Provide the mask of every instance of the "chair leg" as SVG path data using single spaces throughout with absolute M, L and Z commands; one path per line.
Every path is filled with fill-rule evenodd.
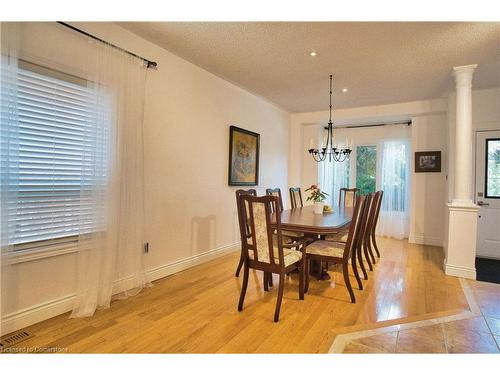
M 353 303 L 355 303 L 355 298 L 353 290 L 350 282 L 348 268 L 348 262 L 344 262 L 343 265 L 343 270 L 344 280 L 350 296 L 352 304 Z
M 357 267 L 357 256 L 356 251 L 353 251 L 351 260 L 351 264 L 353 269 L 353 272 L 357 281 L 359 290 L 363 290 L 363 285 L 359 276 L 358 270 Z
M 239 263 L 236 270 L 235 277 L 239 277 L 240 271 L 243 265 L 244 261 L 243 251 L 240 256 Z
M 268 284 L 269 286 L 269 276 L 268 272 L 263 272 L 263 279 L 264 291 L 269 291 Z
M 242 311 L 246 292 L 248 284 L 249 274 L 249 268 L 247 263 L 245 261 L 244 268 L 244 276 L 241 290 L 239 302 L 238 307 L 238 311 Z
M 370 239 L 368 238 L 367 242 L 367 246 L 369 253 L 370 256 L 372 261 L 372 264 L 375 264 L 376 262 L 376 261 L 372 248 Z
M 367 273 L 362 256 L 361 245 L 358 245 L 356 249 L 358 259 L 360 267 L 362 271 L 364 279 L 368 281 L 368 277 Z
M 300 300 L 304 300 L 304 283 L 305 263 L 305 259 L 302 259 L 299 268 L 299 298 Z
M 279 317 L 282 300 L 284 289 L 285 275 L 284 273 L 280 273 L 279 278 L 279 283 L 278 294 L 275 312 L 274 318 L 274 322 L 278 322 L 279 321 Z
M 272 273 L 269 273 L 268 278 L 268 284 L 271 289 L 273 286 L 273 278 Z
M 371 236 L 372 240 L 377 256 L 378 257 L 380 258 L 380 254 L 377 244 L 375 236 L 375 235 L 374 231 Z
M 304 269 L 305 277 L 305 282 L 304 289 L 304 293 L 306 293 L 308 292 L 309 284 L 309 273 L 310 259 L 306 257 L 304 266 L 305 270 Z
M 368 264 L 370 272 L 371 271 L 373 271 L 373 267 L 368 253 L 367 247 L 365 243 L 362 244 L 364 245 L 362 245 L 365 258 Z

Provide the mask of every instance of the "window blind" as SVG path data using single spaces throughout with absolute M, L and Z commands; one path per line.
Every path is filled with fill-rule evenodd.
M 103 116 L 97 109 L 96 102 L 106 106 L 106 100 L 94 89 L 74 82 L 74 79 L 62 79 L 62 74 L 45 74 L 20 66 L 17 71 L 16 98 L 16 118 L 8 125 L 9 137 L 9 150 L 5 173 L 7 177 L 7 201 L 9 233 L 9 244 L 14 245 L 14 250 L 19 249 L 36 248 L 50 240 L 59 246 L 64 246 L 66 241 L 75 241 L 77 235 L 95 229 L 95 219 L 92 214 L 92 193 L 98 184 L 104 188 L 106 173 L 105 157 L 96 158 L 93 151 L 97 142 L 107 142 L 107 133 L 103 129 L 97 118 Z

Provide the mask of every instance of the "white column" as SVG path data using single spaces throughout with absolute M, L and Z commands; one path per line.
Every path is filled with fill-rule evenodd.
M 457 205 L 473 205 L 472 198 L 472 173 L 473 153 L 472 130 L 472 77 L 477 65 L 472 65 L 462 66 L 453 68 L 453 74 L 455 78 L 456 86 L 456 116 L 455 139 L 454 170 L 455 174 L 454 183 L 454 194 L 452 202 Z
M 448 215 L 446 239 L 446 258 L 444 262 L 445 273 L 449 275 L 475 279 L 476 275 L 475 264 L 478 208 L 473 202 L 472 197 L 473 175 L 472 177 L 473 149 L 472 118 L 472 77 L 477 65 L 469 65 L 452 68 L 456 84 L 456 117 L 454 126 L 455 140 L 453 155 L 454 164 L 449 167 L 453 168 L 454 180 L 454 189 L 452 199 L 448 206 Z

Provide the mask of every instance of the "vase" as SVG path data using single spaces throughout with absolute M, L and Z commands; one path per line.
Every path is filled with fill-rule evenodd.
M 315 214 L 323 214 L 324 204 L 323 202 L 316 202 L 315 201 L 313 210 Z

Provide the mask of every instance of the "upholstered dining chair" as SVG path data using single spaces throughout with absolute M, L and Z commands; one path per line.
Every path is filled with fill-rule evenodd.
M 349 276 L 349 260 L 351 263 L 356 279 L 358 283 L 359 289 L 363 288 L 357 269 L 356 251 L 360 238 L 363 221 L 366 217 L 365 196 L 357 196 L 355 200 L 354 209 L 351 224 L 350 224 L 346 243 L 339 242 L 319 240 L 307 245 L 306 250 L 305 273 L 305 292 L 307 293 L 309 286 L 309 262 L 314 259 L 320 261 L 324 261 L 330 264 L 342 264 L 344 280 L 350 296 L 352 304 L 356 302 Z
M 277 205 L 278 205 L 280 210 L 283 211 L 284 207 L 280 188 L 267 188 L 266 191 L 266 195 L 274 196 L 278 198 L 278 202 Z M 272 209 L 273 209 L 272 213 L 273 212 L 277 209 L 273 205 Z
M 257 197 L 250 195 L 243 195 L 238 198 L 242 201 L 239 205 L 241 211 L 240 216 L 245 222 L 240 228 L 243 246 L 244 262 L 244 275 L 238 307 L 238 311 L 242 311 L 248 283 L 250 269 L 260 270 L 267 274 L 279 274 L 278 294 L 274 317 L 274 321 L 278 322 L 284 290 L 285 275 L 297 268 L 299 269 L 299 299 L 304 299 L 304 271 L 305 249 L 302 243 L 296 243 L 284 244 L 282 232 L 278 198 L 274 196 Z M 277 216 L 272 213 L 272 207 L 277 207 Z M 250 236 L 247 235 L 244 229 L 248 224 Z M 274 228 L 271 224 L 273 215 L 275 217 L 275 223 Z M 267 281 L 264 279 L 264 287 L 267 291 Z
M 267 188 L 266 191 L 266 195 L 271 196 L 277 197 L 278 198 L 278 202 L 273 205 L 277 206 L 281 210 L 279 211 L 283 211 L 284 207 L 280 188 Z M 300 232 L 285 230 L 283 230 L 281 234 L 288 238 L 293 242 L 303 238 L 304 234 Z M 275 212 L 276 208 L 277 207 L 272 207 L 273 212 Z
M 353 207 L 354 205 L 355 199 L 358 194 L 359 196 L 360 189 L 358 188 L 340 188 L 339 193 L 339 207 L 343 206 L 344 207 Z
M 245 238 L 250 238 L 250 231 L 248 225 L 248 220 L 244 221 L 240 216 L 241 212 L 240 205 L 242 202 L 240 199 L 241 196 L 246 195 L 256 196 L 256 190 L 254 189 L 245 190 L 241 189 L 237 189 L 235 193 L 236 197 L 236 201 L 237 209 L 238 219 L 240 230 L 244 229 Z M 240 272 L 244 262 L 244 256 L 243 245 L 241 245 L 241 250 L 239 262 L 235 274 L 236 277 L 239 277 Z M 242 244 L 244 239 L 241 239 Z M 248 212 L 248 210 L 245 211 Z
M 298 207 L 303 207 L 303 202 L 301 192 L 301 188 L 299 187 L 290 187 L 289 190 L 290 196 L 291 208 L 294 209 Z
M 361 244 L 363 250 L 364 256 L 368 264 L 370 271 L 373 271 L 373 266 L 376 262 L 373 250 L 375 247 L 374 243 L 376 243 L 375 236 L 375 232 L 378 215 L 380 208 L 381 200 L 383 195 L 383 191 L 376 191 L 378 192 L 369 195 L 367 203 L 367 207 L 369 205 L 367 221 L 363 230 L 363 234 Z M 361 264 L 361 268 L 365 279 L 367 279 L 367 274 L 363 264 Z
M 356 197 L 359 193 L 360 189 L 358 188 L 339 188 L 339 199 L 338 203 L 339 207 L 353 207 Z M 334 233 L 325 237 L 325 240 L 346 242 L 347 238 L 347 233 L 348 227 L 340 229 L 337 233 Z
M 380 258 L 380 254 L 376 240 L 376 236 L 375 233 L 380 213 L 383 197 L 384 192 L 381 190 L 375 193 L 379 195 L 377 200 L 375 216 L 373 224 L 370 235 L 371 239 L 371 243 L 372 243 L 375 250 L 378 258 Z

